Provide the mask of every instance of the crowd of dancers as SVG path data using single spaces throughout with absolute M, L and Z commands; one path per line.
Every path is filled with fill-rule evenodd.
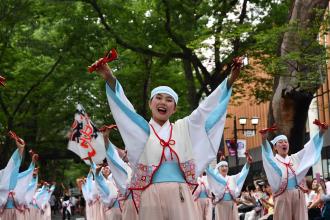
M 27 170 L 20 172 L 19 171 L 25 146 L 25 142 L 21 139 L 17 137 L 16 144 L 17 148 L 12 155 L 4 169 L 0 170 L 0 220 L 37 220 L 41 219 L 46 220 L 51 219 L 51 209 L 49 205 L 49 200 L 55 188 L 55 183 L 50 184 L 46 182 L 38 183 L 38 168 L 35 168 L 38 155 L 30 151 L 31 159 L 31 163 Z
M 87 177 L 77 180 L 86 201 L 86 219 L 91 220 L 116 219 L 131 220 L 187 220 L 212 219 L 212 208 L 214 208 L 214 218 L 218 220 L 233 220 L 255 216 L 256 209 L 243 215 L 239 214 L 239 210 L 247 197 L 242 190 L 252 159 L 247 152 L 246 157 L 246 163 L 238 174 L 232 176 L 228 175 L 228 163 L 222 159 L 214 168 L 210 165 L 216 158 L 218 152 L 226 118 L 226 109 L 231 96 L 232 86 L 239 74 L 241 65 L 241 59 L 234 59 L 230 76 L 226 79 L 188 116 L 171 123 L 168 119 L 177 111 L 178 96 L 174 90 L 167 86 L 159 86 L 152 90 L 149 103 L 152 116 L 149 122 L 135 112 L 134 108 L 125 95 L 123 88 L 106 63 L 101 63 L 96 70 L 106 80 L 106 93 L 112 115 L 125 145 L 125 150 L 118 149 L 109 139 L 110 127 L 103 129 L 103 135 L 106 148 L 106 155 L 107 165 L 96 164 L 90 159 L 91 168 Z M 269 142 L 267 137 L 270 130 L 266 129 L 261 132 L 263 165 L 267 176 L 268 182 L 264 188 L 266 196 L 259 199 L 264 206 L 268 205 L 270 214 L 265 213 L 264 219 L 272 218 L 278 220 L 307 220 L 308 216 L 304 193 L 307 192 L 305 177 L 309 168 L 319 160 L 323 143 L 323 135 L 327 128 L 326 124 L 316 123 L 319 127 L 319 132 L 297 153 L 289 155 L 289 145 L 287 137 L 283 135 L 279 135 Z M 12 217 L 7 218 L 7 213 L 15 212 L 18 217 L 20 213 L 19 207 L 23 206 L 30 210 L 37 204 L 40 214 L 48 212 L 38 202 L 38 194 L 42 189 L 37 190 L 36 194 L 22 204 L 18 199 L 21 192 L 15 192 L 15 185 L 19 186 L 19 177 L 18 168 L 23 147 L 18 144 L 18 149 L 9 162 L 11 168 L 7 170 L 8 165 L 0 174 L 0 195 L 2 211 L 1 220 L 16 219 Z M 68 213 L 70 209 L 69 200 L 63 210 Z M 4 172 L 9 172 L 12 178 L 8 179 Z M 7 181 L 8 186 L 4 192 L 2 188 Z M 52 189 L 48 189 L 47 197 L 51 194 Z M 36 191 L 36 185 L 34 185 L 32 191 Z M 275 152 L 274 156 L 271 143 Z

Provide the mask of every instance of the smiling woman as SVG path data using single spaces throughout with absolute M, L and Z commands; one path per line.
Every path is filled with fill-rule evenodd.
M 151 110 L 152 116 L 152 117 L 159 125 L 163 125 L 170 117 L 172 115 L 176 112 L 176 104 L 178 100 L 176 93 L 169 87 L 167 87 L 162 86 L 154 89 L 151 94 L 151 99 L 149 103 L 149 106 Z
M 106 81 L 106 91 L 110 107 L 118 128 L 126 146 L 129 162 L 134 169 L 129 189 L 132 193 L 135 207 L 139 212 L 139 219 L 199 219 L 192 194 L 197 185 L 197 178 L 205 169 L 211 161 L 215 159 L 220 143 L 226 116 L 226 110 L 231 94 L 231 86 L 239 74 L 242 60 L 235 58 L 231 76 L 223 81 L 214 92 L 201 103 L 198 108 L 188 116 L 173 123 L 168 120 L 175 113 L 178 102 L 178 94 L 168 86 L 159 86 L 152 90 L 149 103 L 153 118 L 148 122 L 137 114 L 125 95 L 121 86 L 106 63 L 96 70 Z
M 269 143 L 266 139 L 268 129 L 265 129 L 261 132 L 263 140 L 262 147 L 262 153 L 263 165 L 266 172 L 267 178 L 272 190 L 274 197 L 274 219 L 284 219 L 293 220 L 297 219 L 306 220 L 308 219 L 307 210 L 304 193 L 308 191 L 305 185 L 305 177 L 310 167 L 314 165 L 319 160 L 323 143 L 323 135 L 327 127 L 317 123 L 321 131 L 313 137 L 309 142 L 305 144 L 304 148 L 295 154 L 289 155 L 289 145 L 287 137 L 284 135 L 278 135 L 271 141 L 277 154 L 274 156 Z

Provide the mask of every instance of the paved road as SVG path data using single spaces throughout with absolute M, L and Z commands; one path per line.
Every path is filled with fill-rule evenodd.
M 72 216 L 71 216 L 70 220 L 84 220 L 86 219 L 82 216 L 76 215 Z M 62 216 L 59 214 L 55 214 L 57 215 L 52 215 L 52 220 L 62 220 Z

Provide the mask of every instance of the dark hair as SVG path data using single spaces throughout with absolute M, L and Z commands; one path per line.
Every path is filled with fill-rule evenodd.
M 314 179 L 312 180 L 306 180 L 306 185 L 310 191 L 312 188 L 312 183 Z
M 250 193 L 250 191 L 255 191 L 256 189 L 256 188 L 253 184 L 249 184 L 247 187 L 247 189 Z
M 269 183 L 268 180 L 264 180 L 264 185 L 262 186 L 266 187 L 271 185 Z

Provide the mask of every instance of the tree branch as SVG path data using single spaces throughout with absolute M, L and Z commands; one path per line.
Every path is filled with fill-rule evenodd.
M 192 62 L 193 66 L 195 70 L 196 77 L 200 84 L 201 85 L 205 84 L 204 83 L 204 81 L 201 74 L 200 73 L 199 69 L 196 63 Z
M 244 0 L 242 5 L 242 9 L 239 17 L 239 21 L 238 24 L 243 24 L 245 17 L 246 19 L 247 9 L 247 4 L 248 0 Z M 233 43 L 233 47 L 235 52 L 239 52 L 238 51 L 240 47 L 240 38 L 238 37 L 236 37 Z
M 183 54 L 181 53 L 171 53 L 167 54 L 161 53 L 145 48 L 137 47 L 132 45 L 127 42 L 124 41 L 108 24 L 101 10 L 101 9 L 97 3 L 96 0 L 90 0 L 89 2 L 97 13 L 100 19 L 102 24 L 107 31 L 111 33 L 111 34 L 115 39 L 117 43 L 125 48 L 132 50 L 132 51 L 151 56 L 158 57 L 168 57 L 168 56 L 176 58 L 183 58 Z
M 170 8 L 169 4 L 167 0 L 163 0 L 163 3 L 165 7 L 165 17 L 166 15 L 165 29 L 170 37 L 176 45 L 177 44 L 185 53 L 185 51 L 188 52 L 189 50 L 190 54 L 192 51 L 188 48 L 186 47 L 185 43 L 176 36 L 173 32 L 171 26 L 171 21 Z
M 10 116 L 11 116 L 4 102 L 3 101 L 2 97 L 2 93 L 0 93 L 0 102 L 1 108 L 2 108 L 4 112 L 7 117 Z
M 43 78 L 42 78 L 33 85 L 30 88 L 21 99 L 17 105 L 12 115 L 13 115 L 13 118 L 19 110 L 21 106 L 22 106 L 26 99 L 33 91 L 36 88 L 44 81 L 53 73 L 57 66 L 60 62 L 62 58 L 62 56 L 60 55 L 56 62 L 55 62 L 50 70 L 47 74 L 45 74 Z

